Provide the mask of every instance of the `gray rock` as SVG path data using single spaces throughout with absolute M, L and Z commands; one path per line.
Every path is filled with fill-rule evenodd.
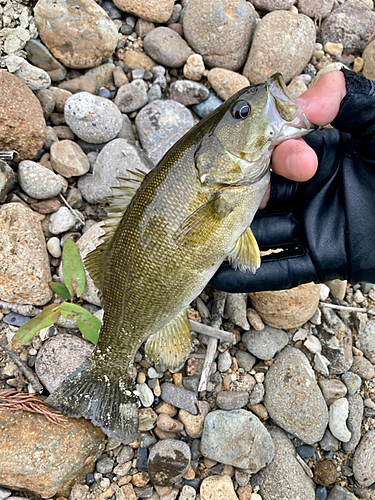
M 11 496 L 12 495 L 11 491 L 5 488 L 1 488 L 0 486 L 0 500 L 5 500 Z
M 201 440 L 201 451 L 204 456 L 210 459 L 215 460 L 221 463 L 235 466 L 244 469 L 253 474 L 271 462 L 274 456 L 274 447 L 272 439 L 268 432 L 259 419 L 251 412 L 242 409 L 229 411 L 217 410 L 208 414 L 205 420 L 203 432 Z
M 43 89 L 47 89 L 51 84 L 51 79 L 47 72 L 40 68 L 34 66 L 22 58 L 12 54 L 12 55 L 7 56 L 6 60 L 5 60 L 8 70 L 19 78 L 33 91 L 38 91 Z
M 89 174 L 79 180 L 78 187 L 85 199 L 91 203 L 96 203 L 102 201 L 107 197 L 112 195 L 111 187 L 115 187 L 119 186 L 119 182 L 116 178 L 129 178 L 129 170 L 133 171 L 140 170 L 146 173 L 154 167 L 144 152 L 134 144 L 125 139 L 114 139 L 105 146 L 99 154 L 94 166 L 93 176 Z
M 116 456 L 116 460 L 119 464 L 123 464 L 133 459 L 134 455 L 134 451 L 130 446 L 126 445 L 121 448 L 121 449 L 118 455 Z
M 236 325 L 240 326 L 243 330 L 249 330 L 250 326 L 247 317 L 247 298 L 248 294 L 244 293 L 228 293 L 225 304 L 225 311 L 228 315 L 230 320 Z
M 186 106 L 200 103 L 208 98 L 210 93 L 208 89 L 201 83 L 189 80 L 179 80 L 170 84 L 170 98 Z
M 52 82 L 60 82 L 66 78 L 67 71 L 63 65 L 56 59 L 52 55 L 50 52 L 39 40 L 32 39 L 28 41 L 28 42 L 25 48 L 28 58 L 33 65 L 46 71 L 50 77 Z
M 82 364 L 85 360 L 92 352 L 94 347 L 91 343 L 76 336 L 68 334 L 59 334 L 44 342 L 38 353 L 35 364 L 35 370 L 38 377 L 43 385 L 50 393 L 54 392 L 61 383 Z
M 249 372 L 255 364 L 256 360 L 255 356 L 245 351 L 239 350 L 238 349 L 235 356 L 237 360 L 238 364 L 239 367 L 244 369 L 247 372 Z
M 96 85 L 96 92 L 98 92 L 100 88 L 105 87 L 109 84 L 113 82 L 113 71 L 116 66 L 112 63 L 105 63 L 100 65 L 85 72 L 85 76 L 87 76 L 91 78 L 95 81 Z
M 375 19 L 375 13 L 370 10 L 363 2 L 356 0 L 349 0 L 335 10 L 322 22 L 321 33 L 323 44 L 327 42 L 341 43 L 344 48 L 344 53 L 355 54 L 359 54 L 366 46 L 373 32 Z
M 218 357 L 218 370 L 221 372 L 226 372 L 230 367 L 232 363 L 232 359 L 230 353 L 227 351 L 223 351 L 225 352 L 220 353 Z
M 159 84 L 153 84 L 149 90 L 147 94 L 149 104 L 150 103 L 154 101 L 162 98 L 162 92 L 161 88 Z
M 16 176 L 12 168 L 4 161 L 0 159 L 0 203 L 4 202 L 8 192 L 12 189 L 16 180 Z
M 323 379 L 323 378 L 319 380 L 319 385 L 322 391 L 324 397 L 328 406 L 329 406 L 336 400 L 341 398 L 345 396 L 347 392 L 347 388 L 343 382 L 337 379 Z
M 73 95 L 66 100 L 64 110 L 65 121 L 76 135 L 81 139 L 90 143 L 98 144 L 99 143 L 107 142 L 116 137 L 122 126 L 122 117 L 120 112 L 116 105 L 108 99 L 92 95 L 90 92 L 80 92 Z
M 225 410 L 236 410 L 245 407 L 249 400 L 249 395 L 247 391 L 220 391 L 217 396 L 216 400 L 216 404 L 218 408 Z
M 46 139 L 44 144 L 44 148 L 48 150 L 50 149 L 53 143 L 58 141 L 59 140 L 55 131 L 52 127 L 48 126 L 46 128 Z
M 250 51 L 243 72 L 253 85 L 263 82 L 273 74 L 277 72 L 282 73 L 287 84 L 295 76 L 299 75 L 310 59 L 315 48 L 316 33 L 313 21 L 306 16 L 280 10 L 271 12 L 262 18 L 256 29 Z
M 360 379 L 366 380 L 370 380 L 375 376 L 375 372 L 374 367 L 371 362 L 362 356 L 353 356 L 353 361 L 352 365 L 350 369 L 351 372 L 356 374 L 362 378 Z
M 148 103 L 148 97 L 147 93 L 148 89 L 147 83 L 142 80 L 138 79 L 131 81 L 133 82 L 124 85 L 119 88 L 115 99 L 115 103 L 121 113 L 128 113 L 139 110 Z
M 194 53 L 184 39 L 175 31 L 166 27 L 157 27 L 147 34 L 143 41 L 144 43 L 144 49 L 147 55 L 160 64 L 167 67 L 176 68 L 182 67 L 185 63 L 188 57 Z
M 250 394 L 249 403 L 251 405 L 255 405 L 261 402 L 263 399 L 265 391 L 263 383 L 257 383 L 253 389 Z
M 152 484 L 159 486 L 165 486 L 177 481 L 182 475 L 186 473 L 190 466 L 191 456 L 190 448 L 186 443 L 172 439 L 166 439 L 157 443 L 151 449 L 148 461 L 148 470 Z
M 354 394 L 360 389 L 362 382 L 361 378 L 357 375 L 353 373 L 350 371 L 343 373 L 341 376 L 342 381 L 344 382 L 348 390 L 348 395 L 352 395 Z
M 373 430 L 366 433 L 362 438 L 356 449 L 353 460 L 353 471 L 355 479 L 361 486 L 366 487 L 375 482 L 375 455 L 374 451 L 375 447 L 375 431 Z
M 173 145 L 180 138 L 194 125 L 194 120 L 189 110 L 184 106 L 172 100 L 166 101 L 156 100 L 144 107 L 138 114 L 135 120 L 136 125 L 142 146 L 146 153 L 155 165 L 156 165 L 163 156 Z
M 58 211 L 53 213 L 50 218 L 49 227 L 50 232 L 55 235 L 68 231 L 73 228 L 76 224 L 77 220 L 71 212 L 67 207 L 61 207 Z
M 308 444 L 312 444 L 321 440 L 328 423 L 328 410 L 322 394 L 316 381 L 314 373 L 305 355 L 295 348 L 287 347 L 279 354 L 267 373 L 265 380 L 265 395 L 264 404 L 274 422 L 285 430 Z
M 357 336 L 356 347 L 363 351 L 363 352 L 366 357 L 371 363 L 375 364 L 375 318 L 369 320 L 366 324 L 364 328 L 359 331 Z
M 245 0 L 237 0 L 229 2 L 225 0 L 190 0 L 183 19 L 184 35 L 187 41 L 197 54 L 202 55 L 207 66 L 212 67 L 220 67 L 235 71 L 244 64 L 248 51 L 255 24 L 255 11 Z
M 323 437 L 319 443 L 321 447 L 324 451 L 337 451 L 339 448 L 339 442 L 332 434 L 328 428 L 327 428 L 325 432 Z
M 104 474 L 111 473 L 114 466 L 114 460 L 109 457 L 104 457 L 97 461 L 96 465 L 95 467 L 97 472 Z
M 275 328 L 266 325 L 262 331 L 257 331 L 253 329 L 245 333 L 242 337 L 242 341 L 249 351 L 252 354 L 258 358 L 264 360 L 270 360 L 284 347 L 288 344 L 289 338 L 287 334 L 283 330 Z
M 358 500 L 358 498 L 352 493 L 346 489 L 341 486 L 337 485 L 335 485 L 327 498 L 327 500 Z
M 317 328 L 318 332 L 318 337 L 322 345 L 322 353 L 328 360 L 330 362 L 329 369 L 330 374 L 341 374 L 349 370 L 352 364 L 353 357 L 352 350 L 352 333 L 348 326 L 343 322 L 335 312 L 331 309 L 323 307 L 322 309 L 323 321 L 323 326 Z
M 50 148 L 51 162 L 53 169 L 61 175 L 67 178 L 79 176 L 86 174 L 89 170 L 90 164 L 88 157 L 83 151 L 78 144 L 70 140 L 62 140 L 53 143 Z
M 125 139 L 134 144 L 136 140 L 132 124 L 127 114 L 122 114 L 123 121 L 122 124 L 121 128 L 117 136 L 117 138 Z
M 285 10 L 289 10 L 295 2 L 293 1 L 295 0 L 253 0 L 252 2 L 255 7 L 263 11 Z
M 274 442 L 275 448 L 275 456 L 272 462 L 259 472 L 262 481 L 259 492 L 263 500 L 280 500 L 282 499 L 315 500 L 315 489 L 313 481 L 307 475 L 296 458 L 296 453 L 293 445 L 289 439 L 283 431 L 277 427 L 273 427 L 269 432 Z
M 361 429 L 362 421 L 364 410 L 364 405 L 362 397 L 358 394 L 354 394 L 348 397 L 349 409 L 349 413 L 348 418 L 346 423 L 347 427 L 351 434 L 351 437 L 349 441 L 342 444 L 344 451 L 353 453 L 361 437 Z
M 169 382 L 166 382 L 161 385 L 161 399 L 166 402 L 174 406 L 185 410 L 194 415 L 198 415 L 198 402 L 197 395 L 192 392 L 179 387 Z
M 58 195 L 62 189 L 62 185 L 58 176 L 50 170 L 35 162 L 27 160 L 23 160 L 18 167 L 18 179 L 22 189 L 24 192 L 33 198 L 40 200 L 48 199 Z
M 334 0 L 298 0 L 298 9 L 300 13 L 305 15 L 313 19 L 323 19 L 329 15 L 333 8 Z
M 213 111 L 219 106 L 223 103 L 223 100 L 218 97 L 215 93 L 211 91 L 209 96 L 206 100 L 199 104 L 193 105 L 192 110 L 201 118 L 203 118 Z
M 52 92 L 48 89 L 42 89 L 37 92 L 36 95 L 42 107 L 45 120 L 47 120 L 55 108 L 55 98 L 53 92 Z

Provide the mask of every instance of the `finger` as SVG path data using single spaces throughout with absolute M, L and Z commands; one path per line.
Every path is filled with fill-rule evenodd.
M 310 179 L 316 172 L 318 165 L 318 159 L 314 150 L 301 139 L 292 139 L 282 143 L 276 147 L 273 153 L 271 166 L 273 171 L 278 174 L 291 180 L 301 182 Z

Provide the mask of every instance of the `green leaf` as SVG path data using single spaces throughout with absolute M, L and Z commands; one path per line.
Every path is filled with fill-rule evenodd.
M 67 239 L 63 248 L 62 260 L 63 278 L 66 286 L 72 298 L 74 296 L 80 297 L 85 289 L 85 274 L 83 265 L 77 246 L 71 239 Z
M 31 319 L 20 328 L 14 337 L 12 343 L 12 347 L 15 348 L 19 347 L 27 342 L 32 339 L 35 334 L 42 329 L 50 326 L 54 324 L 60 318 L 60 313 L 57 309 L 56 304 L 51 304 L 44 309 L 40 314 L 35 317 Z
M 50 287 L 53 291 L 54 292 L 63 298 L 67 300 L 70 300 L 72 297 L 68 289 L 65 285 L 59 283 L 51 282 L 49 284 Z
M 84 337 L 96 345 L 98 341 L 99 337 L 99 332 L 102 325 L 98 318 L 91 314 L 91 318 L 86 320 L 81 320 L 77 321 L 77 325 Z
M 57 306 L 57 309 L 62 316 L 67 319 L 76 321 L 81 320 L 86 320 L 91 317 L 91 313 L 85 309 L 78 305 L 72 303 L 66 302 Z

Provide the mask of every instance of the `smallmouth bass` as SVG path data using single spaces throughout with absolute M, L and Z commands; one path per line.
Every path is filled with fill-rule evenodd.
M 242 89 L 184 135 L 165 155 L 156 167 L 144 177 L 140 174 L 132 174 L 129 181 L 120 180 L 120 187 L 112 189 L 114 193 L 105 223 L 104 243 L 87 257 L 85 264 L 101 293 L 105 314 L 98 344 L 92 355 L 48 397 L 47 403 L 69 416 L 89 418 L 109 436 L 124 444 L 134 441 L 138 431 L 138 399 L 134 392 L 133 371 L 134 355 L 147 338 L 145 350 L 148 359 L 164 369 L 177 370 L 183 365 L 190 351 L 190 327 L 187 315 L 187 307 L 201 292 L 226 258 L 243 271 L 255 272 L 260 264 L 259 248 L 249 227 L 270 181 L 269 163 L 274 146 L 289 138 L 298 138 L 308 133 L 312 127 L 290 95 L 281 76 L 276 74 L 263 84 Z

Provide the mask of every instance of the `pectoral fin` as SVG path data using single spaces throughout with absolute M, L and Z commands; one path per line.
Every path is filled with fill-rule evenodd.
M 191 350 L 191 340 L 190 325 L 186 309 L 180 315 L 161 330 L 155 334 L 151 335 L 147 341 L 145 349 L 146 356 L 151 363 L 152 361 L 159 372 L 168 369 L 172 371 L 177 371 L 185 362 Z
M 250 227 L 248 227 L 242 234 L 233 247 L 228 253 L 229 260 L 234 268 L 238 268 L 242 271 L 250 270 L 254 275 L 256 271 L 260 266 L 260 254 L 258 245 Z

